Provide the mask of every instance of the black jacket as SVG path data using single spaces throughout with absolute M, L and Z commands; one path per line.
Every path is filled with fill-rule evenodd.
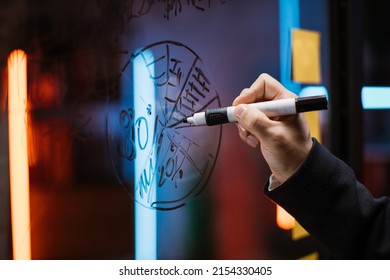
M 283 184 L 270 192 L 267 184 L 264 191 L 266 195 L 296 218 L 299 223 L 316 239 L 324 246 L 335 259 L 390 259 L 390 201 L 389 197 L 374 198 L 370 192 L 356 178 L 353 171 L 342 161 L 333 155 L 313 138 L 314 144 L 306 160 L 297 172 Z

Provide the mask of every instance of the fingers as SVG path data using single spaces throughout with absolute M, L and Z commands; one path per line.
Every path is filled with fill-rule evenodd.
M 256 97 L 258 101 L 278 99 L 285 98 L 296 97 L 296 95 L 288 90 L 277 80 L 268 74 L 262 73 L 251 86 L 250 89 L 256 93 Z
M 234 111 L 237 121 L 237 125 L 240 138 L 249 145 L 260 149 L 263 156 L 269 166 L 272 173 L 280 182 L 284 182 L 288 178 L 297 170 L 304 160 L 312 147 L 312 142 L 309 127 L 303 114 L 299 114 L 288 116 L 273 118 L 269 118 L 261 111 L 246 104 L 264 101 L 295 97 L 296 95 L 284 88 L 277 80 L 266 74 L 262 74 L 258 78 L 249 88 L 243 90 L 233 103 L 236 107 Z
M 239 96 L 234 100 L 233 105 L 237 106 L 236 105 L 244 103 L 251 103 L 269 100 L 279 99 L 283 98 L 296 97 L 296 95 L 284 88 L 282 84 L 268 74 L 262 73 L 256 80 L 249 88 L 243 90 Z
M 234 112 L 238 121 L 238 125 L 237 123 L 240 138 L 249 145 L 256 148 L 260 146 L 261 131 L 266 131 L 268 127 L 271 127 L 273 121 L 271 120 L 263 113 L 261 111 L 246 105 L 247 104 L 241 104 L 236 107 L 235 112 Z
M 250 146 L 254 148 L 258 148 L 260 147 L 260 143 L 258 139 L 253 135 L 251 134 L 244 128 L 238 123 L 237 125 L 239 133 L 240 138 L 246 143 Z
M 258 102 L 257 98 L 256 100 L 256 95 L 253 89 L 249 88 L 244 88 L 246 89 L 243 89 L 239 96 L 233 101 L 233 106 L 237 106 L 239 104 L 246 104 Z
M 289 116 L 282 119 L 273 120 L 268 118 L 264 113 L 257 109 L 245 104 L 240 104 L 234 110 L 238 123 L 239 133 L 240 137 L 244 142 L 253 147 L 260 148 L 263 156 L 275 177 L 282 183 L 293 174 L 303 162 L 312 147 L 312 142 L 309 129 L 303 114 Z

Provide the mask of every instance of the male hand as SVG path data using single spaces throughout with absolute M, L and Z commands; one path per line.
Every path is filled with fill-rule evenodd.
M 261 74 L 253 84 L 248 88 L 243 90 L 239 96 L 234 100 L 233 105 L 237 106 L 235 112 L 239 134 L 242 140 L 252 147 L 260 148 L 264 158 L 269 166 L 272 173 L 281 184 L 288 179 L 301 165 L 312 147 L 312 141 L 308 124 L 303 114 L 292 115 L 286 117 L 268 118 L 264 113 L 257 109 L 250 107 L 244 104 L 287 98 L 298 97 L 288 90 L 274 78 L 267 74 Z

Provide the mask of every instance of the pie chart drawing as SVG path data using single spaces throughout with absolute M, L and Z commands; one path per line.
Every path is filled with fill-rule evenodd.
M 221 107 L 219 95 L 201 58 L 192 50 L 184 44 L 173 41 L 162 41 L 147 46 L 135 52 L 126 59 L 119 78 L 120 101 L 110 102 L 107 120 L 107 140 L 109 152 L 116 176 L 134 201 L 148 208 L 162 210 L 170 210 L 184 206 L 193 198 L 199 195 L 206 186 L 216 163 L 221 142 L 222 126 L 193 126 L 183 123 L 183 119 L 207 108 Z

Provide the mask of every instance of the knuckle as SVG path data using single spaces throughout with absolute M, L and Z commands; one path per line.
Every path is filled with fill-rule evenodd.
M 250 93 L 250 89 L 249 88 L 245 88 L 241 91 L 240 95 L 242 95 L 240 96 L 248 94 L 249 91 Z
M 261 73 L 260 76 L 261 79 L 266 79 L 270 76 L 266 73 Z
M 262 125 L 261 126 L 262 120 L 262 118 L 260 114 L 258 113 L 245 112 L 247 116 L 243 116 L 246 117 L 246 122 L 245 126 L 248 131 L 253 132 L 258 130 L 261 129 Z

